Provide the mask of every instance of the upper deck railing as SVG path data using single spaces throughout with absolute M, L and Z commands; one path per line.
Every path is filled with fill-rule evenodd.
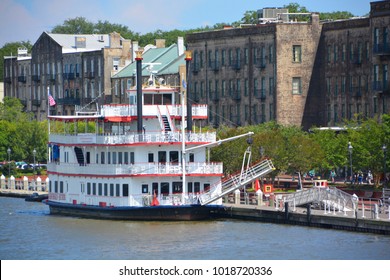
M 182 117 L 182 105 L 167 105 L 163 106 L 153 105 L 143 105 L 142 112 L 142 116 L 158 116 L 160 110 L 160 115 L 169 115 L 172 117 Z M 107 117 L 115 117 L 122 116 L 120 117 L 131 116 L 137 116 L 137 105 L 129 105 L 119 104 L 117 105 L 106 105 L 102 106 L 101 112 L 102 116 Z M 207 118 L 207 105 L 192 105 L 192 116 L 198 118 Z M 184 106 L 184 114 L 186 117 L 187 111 L 186 106 Z
M 144 134 L 138 134 L 128 133 L 116 135 L 114 134 L 101 134 L 89 133 L 67 134 L 49 134 L 49 142 L 61 144 L 73 144 L 78 145 L 89 144 L 110 145 L 125 144 L 129 145 L 136 144 L 159 143 L 163 143 L 182 142 L 182 135 L 180 131 L 164 133 L 166 132 L 147 132 Z M 208 143 L 216 141 L 216 132 L 194 133 L 185 133 L 185 142 L 190 143 Z

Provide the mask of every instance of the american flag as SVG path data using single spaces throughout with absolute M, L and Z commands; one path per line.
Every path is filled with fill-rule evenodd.
M 55 100 L 54 99 L 50 93 L 48 95 L 49 105 L 51 106 L 55 106 L 56 104 Z

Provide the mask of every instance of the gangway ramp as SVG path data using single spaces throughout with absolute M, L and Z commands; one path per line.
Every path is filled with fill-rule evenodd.
M 267 159 L 243 170 L 238 174 L 229 178 L 222 182 L 222 185 L 217 185 L 211 188 L 206 192 L 202 193 L 199 198 L 201 205 L 206 205 L 246 185 L 252 182 L 258 178 L 262 177 L 275 170 L 271 160 Z M 222 191 L 218 191 L 219 187 Z
M 325 187 L 327 188 L 319 187 L 312 187 L 312 188 L 285 195 L 284 198 L 285 203 L 288 203 L 288 207 L 295 206 L 299 206 L 311 203 L 325 203 L 332 206 L 336 209 L 350 211 L 348 210 L 356 209 L 358 200 L 356 196 L 351 195 L 345 192 L 334 187 Z

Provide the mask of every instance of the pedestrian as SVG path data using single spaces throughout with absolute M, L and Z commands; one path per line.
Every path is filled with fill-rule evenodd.
M 371 170 L 369 170 L 367 176 L 367 180 L 368 184 L 372 184 L 373 176 Z
M 333 184 L 335 181 L 336 172 L 332 169 L 330 173 L 331 181 Z
M 363 182 L 363 173 L 360 171 L 359 170 L 358 177 L 358 183 L 360 186 Z

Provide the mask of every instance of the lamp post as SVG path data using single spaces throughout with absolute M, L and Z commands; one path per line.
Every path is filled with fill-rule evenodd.
M 11 149 L 9 148 L 7 149 L 8 157 L 8 165 L 9 173 L 8 174 L 10 178 L 10 159 Z
M 384 143 L 382 147 L 384 158 L 383 164 L 384 178 L 384 185 L 385 187 L 387 182 L 386 169 L 386 161 L 387 147 Z
M 35 191 L 35 171 L 36 163 L 35 158 L 36 154 L 36 150 L 34 147 L 33 154 L 34 165 L 33 168 L 33 175 L 34 179 L 33 177 L 34 182 L 33 187 Z
M 348 142 L 349 160 L 350 158 L 350 172 L 351 184 L 353 180 L 352 161 L 352 152 L 353 146 L 352 148 L 351 142 Z

